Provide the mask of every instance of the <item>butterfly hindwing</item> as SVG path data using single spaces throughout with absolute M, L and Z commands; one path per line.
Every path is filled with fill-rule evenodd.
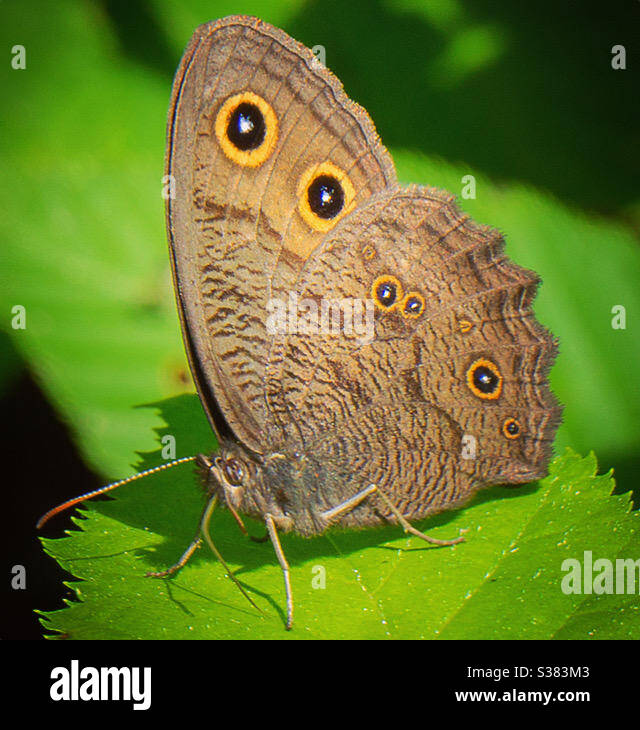
M 332 434 L 353 434 L 356 422 L 369 439 L 361 438 L 351 454 L 366 452 L 372 469 L 382 465 L 392 474 L 394 496 L 421 491 L 423 505 L 413 517 L 443 506 L 434 494 L 446 497 L 444 505 L 467 497 L 477 487 L 491 483 L 522 483 L 545 474 L 552 442 L 561 412 L 548 386 L 547 373 L 557 351 L 554 339 L 536 320 L 531 307 L 538 283 L 536 275 L 512 263 L 504 253 L 502 236 L 493 229 L 476 224 L 459 210 L 450 195 L 434 189 L 415 187 L 380 193 L 342 222 L 306 262 L 296 286 L 297 302 L 374 301 L 372 332 L 320 331 L 316 337 L 294 333 L 274 345 L 270 361 L 279 364 L 269 383 L 268 402 L 276 418 L 295 412 L 298 425 L 297 445 L 302 449 L 333 438 Z M 400 468 L 408 450 L 421 464 L 418 483 Z M 417 414 L 424 420 L 419 434 L 411 426 L 391 439 L 398 423 Z M 377 418 L 363 424 L 364 412 L 377 413 Z M 393 290 L 393 299 L 385 300 L 387 290 Z

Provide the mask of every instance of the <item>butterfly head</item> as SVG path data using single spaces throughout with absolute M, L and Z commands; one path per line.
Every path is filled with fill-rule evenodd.
M 244 510 L 245 493 L 255 481 L 259 467 L 239 445 L 231 443 L 223 443 L 218 453 L 210 456 L 200 455 L 198 459 L 198 465 L 202 474 L 205 487 L 210 495 L 217 493 L 222 503 L 226 504 L 237 510 Z

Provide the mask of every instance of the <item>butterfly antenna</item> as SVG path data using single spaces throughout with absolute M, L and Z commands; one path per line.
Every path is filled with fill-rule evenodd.
M 261 613 L 264 613 L 256 604 L 248 594 L 231 570 L 214 544 L 209 533 L 209 523 L 214 509 L 217 503 L 217 497 L 215 494 L 210 500 L 202 517 L 201 524 L 201 532 L 210 548 L 222 565 L 231 579 L 249 602 L 253 606 Z
M 39 518 L 35 528 L 39 529 L 55 515 L 84 501 L 105 493 L 143 477 L 149 476 L 173 467 L 177 465 L 196 460 L 194 455 L 189 457 L 183 457 L 159 466 L 147 469 L 132 476 L 118 481 L 71 499 L 53 508 Z

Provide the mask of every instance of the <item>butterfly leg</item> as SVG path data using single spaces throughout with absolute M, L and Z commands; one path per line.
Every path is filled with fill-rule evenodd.
M 431 537 L 420 531 L 411 525 L 404 517 L 391 501 L 380 489 L 376 487 L 375 491 L 377 495 L 385 504 L 395 516 L 402 527 L 405 533 L 409 533 L 418 537 L 431 544 L 445 546 L 449 546 L 464 542 L 464 538 L 462 535 L 456 538 L 448 540 L 443 540 Z
M 283 573 L 285 585 L 287 609 L 287 614 L 286 629 L 291 630 L 293 621 L 293 600 L 290 579 L 290 571 L 289 566 L 281 546 L 277 532 L 275 522 L 272 515 L 268 513 L 265 516 L 265 524 Z
M 157 572 L 147 572 L 145 576 L 159 578 L 168 576 L 176 572 L 186 564 L 193 554 L 202 544 L 202 540 L 198 535 L 189 545 L 179 560 L 172 566 L 165 570 Z
M 201 546 L 204 537 L 212 551 L 222 564 L 231 579 L 251 604 L 261 612 L 261 610 L 250 597 L 234 575 L 213 543 L 208 531 L 208 525 L 214 508 L 218 499 L 215 494 L 208 499 L 198 523 L 198 531 L 196 535 L 177 563 L 163 571 L 146 573 L 146 576 L 160 578 L 166 577 L 176 572 L 184 566 L 188 561 L 197 548 Z
M 236 521 L 241 531 L 245 536 L 249 536 L 248 531 L 242 519 L 229 500 L 227 500 L 226 505 L 229 510 Z
M 381 491 L 377 485 L 371 484 L 352 497 L 333 508 L 322 513 L 321 516 L 329 522 L 340 515 L 353 509 L 367 497 L 375 493 L 385 504 L 394 515 L 406 533 L 412 534 L 432 544 L 447 546 L 457 544 L 464 541 L 464 537 L 461 536 L 450 540 L 442 540 L 431 537 L 413 527 L 404 517 L 387 496 Z
M 368 496 L 377 490 L 376 484 L 372 484 L 359 492 L 357 494 L 334 507 L 321 513 L 321 517 L 330 522 L 338 516 L 353 509 Z
M 249 533 L 243 521 L 240 516 L 232 505 L 230 501 L 227 501 L 227 506 L 229 510 L 235 519 L 241 530 L 244 535 L 248 537 L 253 541 L 258 543 L 262 543 L 267 541 L 270 537 L 269 533 L 259 537 L 254 536 Z
M 209 502 L 206 503 L 198 522 L 198 529 L 194 538 L 178 561 L 173 565 L 163 571 L 146 573 L 146 577 L 162 578 L 171 575 L 181 569 L 188 561 L 197 549 L 201 546 L 202 542 L 201 532 L 203 520 L 207 512 L 209 506 Z
M 248 537 L 253 541 L 259 543 L 265 542 L 269 539 L 269 535 L 267 532 L 265 535 L 258 537 L 250 535 L 243 521 L 240 516 L 232 505 L 230 501 L 227 501 L 226 505 L 229 510 L 236 521 L 240 529 L 244 535 Z

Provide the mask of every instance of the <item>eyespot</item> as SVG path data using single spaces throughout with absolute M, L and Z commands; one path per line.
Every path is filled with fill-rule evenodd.
M 404 317 L 409 318 L 416 318 L 423 314 L 425 310 L 425 299 L 419 292 L 411 291 L 404 298 L 401 305 L 401 312 Z
M 384 311 L 390 311 L 395 308 L 402 299 L 403 291 L 400 281 L 395 277 L 388 275 L 384 275 L 376 278 L 371 287 L 371 294 L 374 301 L 377 306 Z
M 218 112 L 215 122 L 215 134 L 226 156 L 234 162 L 243 166 L 256 167 L 263 163 L 270 155 L 274 148 L 277 140 L 277 119 L 273 108 L 262 98 L 252 92 L 243 92 L 227 99 Z
M 374 258 L 376 254 L 375 248 L 372 245 L 368 244 L 363 247 L 362 251 L 362 255 L 366 260 L 370 260 Z
M 301 178 L 297 191 L 299 200 L 298 209 L 305 222 L 314 230 L 324 232 L 329 231 L 352 207 L 355 191 L 346 173 L 335 165 L 329 162 L 325 162 L 310 167 Z
M 236 458 L 230 457 L 224 463 L 224 475 L 230 485 L 237 486 L 242 483 L 244 475 L 244 471 L 240 462 Z
M 518 420 L 514 418 L 509 418 L 504 421 L 502 428 L 502 432 L 505 437 L 509 439 L 517 439 L 521 434 L 521 426 Z
M 467 320 L 462 319 L 458 321 L 458 323 L 460 330 L 463 334 L 465 334 L 470 331 L 473 327 L 473 323 Z
M 330 175 L 320 175 L 315 177 L 307 189 L 307 196 L 309 208 L 317 216 L 324 219 L 333 219 L 339 214 L 344 205 L 344 194 L 342 186 L 336 178 Z
M 473 394 L 480 398 L 489 400 L 496 399 L 500 396 L 502 390 L 503 378 L 497 365 L 488 359 L 481 358 L 474 361 L 467 370 L 467 384 Z

